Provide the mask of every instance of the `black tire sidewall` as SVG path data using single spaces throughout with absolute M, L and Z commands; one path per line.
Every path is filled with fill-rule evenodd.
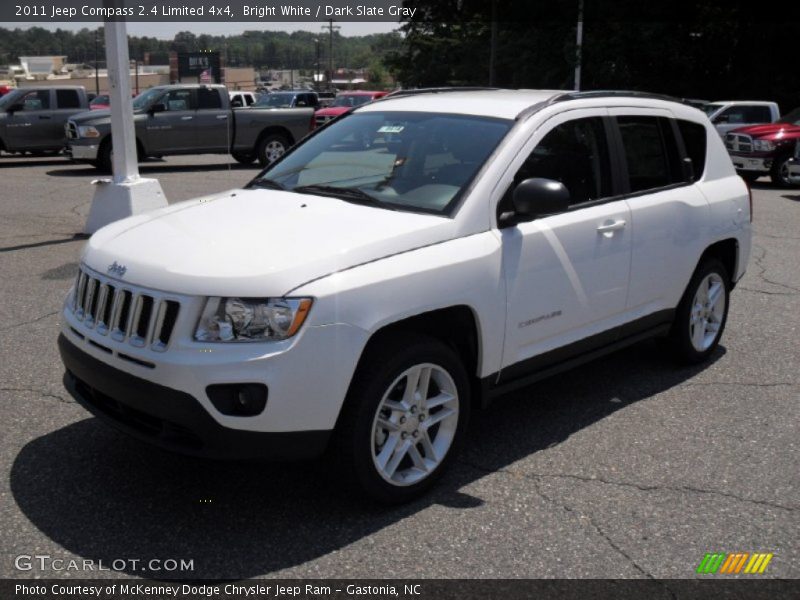
M 678 358 L 683 362 L 694 364 L 703 362 L 711 356 L 718 346 L 722 337 L 727 321 L 730 305 L 730 277 L 721 261 L 715 258 L 706 259 L 699 265 L 692 278 L 677 309 L 671 333 L 672 342 Z M 690 336 L 690 324 L 693 301 L 701 281 L 711 273 L 719 274 L 723 282 L 725 298 L 725 306 L 721 325 L 714 343 L 707 349 L 701 352 L 695 349 Z
M 784 155 L 777 158 L 774 163 L 770 172 L 770 177 L 774 185 L 784 188 L 792 186 L 788 180 L 784 180 L 781 176 L 781 169 L 783 165 L 787 163 L 793 157 L 790 155 Z
M 359 486 L 374 500 L 389 504 L 405 502 L 419 495 L 432 486 L 444 473 L 463 443 L 469 420 L 470 406 L 470 388 L 468 376 L 461 361 L 455 352 L 443 343 L 433 338 L 412 336 L 402 336 L 375 347 L 375 354 L 365 359 L 359 367 L 347 398 L 350 421 L 344 428 L 343 450 Z M 376 469 L 372 456 L 373 421 L 383 396 L 390 384 L 408 368 L 421 363 L 435 364 L 445 370 L 454 381 L 459 397 L 459 419 L 454 438 L 447 454 L 434 471 L 420 482 L 409 486 L 395 486 L 386 481 Z

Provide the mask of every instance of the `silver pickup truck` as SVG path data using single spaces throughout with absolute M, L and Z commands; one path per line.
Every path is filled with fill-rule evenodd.
M 309 132 L 313 123 L 313 108 L 303 108 L 273 110 L 254 108 L 231 108 L 228 92 L 224 86 L 194 84 L 158 86 L 144 92 L 132 100 L 139 158 L 194 154 L 231 154 L 239 163 L 248 164 L 258 160 L 263 167 L 279 158 L 286 150 Z M 71 117 L 66 126 L 67 151 L 75 161 L 90 163 L 102 171 L 110 172 L 112 163 L 111 120 L 109 111 L 96 110 Z
M 11 153 L 20 153 L 27 152 L 35 154 L 61 151 L 66 145 L 64 126 L 69 118 L 88 109 L 89 103 L 85 89 L 78 86 L 58 86 L 56 87 L 29 87 L 14 89 L 0 98 L 0 151 Z

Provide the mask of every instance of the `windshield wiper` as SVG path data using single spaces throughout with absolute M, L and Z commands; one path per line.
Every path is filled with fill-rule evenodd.
M 282 190 L 286 189 L 282 184 L 274 180 L 266 178 L 260 178 L 252 181 L 250 185 L 257 187 L 268 188 L 266 189 Z
M 298 193 L 314 194 L 334 197 L 352 203 L 392 210 L 396 209 L 375 198 L 369 194 L 358 188 L 352 187 L 341 187 L 318 184 L 295 187 L 291 191 Z

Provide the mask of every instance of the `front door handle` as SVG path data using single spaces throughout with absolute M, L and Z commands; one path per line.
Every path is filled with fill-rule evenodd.
M 41 120 L 49 120 L 53 117 L 45 115 L 39 115 L 39 117 L 37 117 Z
M 227 115 L 218 115 L 216 118 L 220 120 L 222 120 L 227 119 Z
M 193 118 L 193 116 L 184 116 L 180 118 L 184 121 L 192 120 Z
M 627 222 L 623 219 L 619 219 L 617 220 L 603 223 L 597 227 L 597 231 L 607 237 L 613 236 L 613 232 L 624 228 Z

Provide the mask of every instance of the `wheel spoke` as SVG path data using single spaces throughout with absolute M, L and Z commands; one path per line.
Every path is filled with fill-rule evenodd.
M 420 453 L 416 445 L 411 445 L 408 450 L 408 453 L 413 462 L 415 467 L 423 472 L 427 472 L 429 469 L 429 467 Z
M 422 367 L 416 367 L 407 374 L 406 387 L 404 393 L 402 402 L 407 406 L 412 406 L 415 402 L 415 397 L 422 370 Z
M 421 371 L 417 387 L 421 406 L 425 407 L 427 400 L 432 370 L 430 367 L 424 367 Z
M 436 396 L 427 400 L 425 407 L 429 410 L 433 409 L 446 404 L 453 400 L 454 396 L 448 393 L 442 392 Z
M 427 431 L 423 430 L 421 433 L 420 444 L 422 447 L 425 457 L 426 458 L 435 462 L 438 463 L 439 459 L 436 452 L 429 435 Z
M 705 319 L 699 318 L 694 324 L 692 328 L 692 338 L 695 348 L 700 349 L 704 348 L 705 342 L 705 335 L 706 323 Z
M 384 470 L 387 476 L 391 478 L 395 473 L 399 465 L 408 452 L 412 445 L 411 441 L 405 440 L 400 444 L 387 464 L 385 465 Z
M 721 283 L 717 283 L 710 289 L 709 296 L 709 304 L 712 309 L 716 306 L 722 296 L 723 286 Z
M 422 425 L 426 431 L 433 427 L 436 424 L 442 421 L 455 413 L 455 411 L 447 407 L 445 407 L 435 413 L 431 414 L 428 418 Z
M 392 432 L 399 430 L 399 425 L 387 419 L 379 418 L 378 421 L 378 426 Z
M 381 469 L 385 469 L 389 461 L 400 444 L 401 439 L 400 435 L 396 433 L 392 433 L 387 439 L 376 459 L 377 464 Z

